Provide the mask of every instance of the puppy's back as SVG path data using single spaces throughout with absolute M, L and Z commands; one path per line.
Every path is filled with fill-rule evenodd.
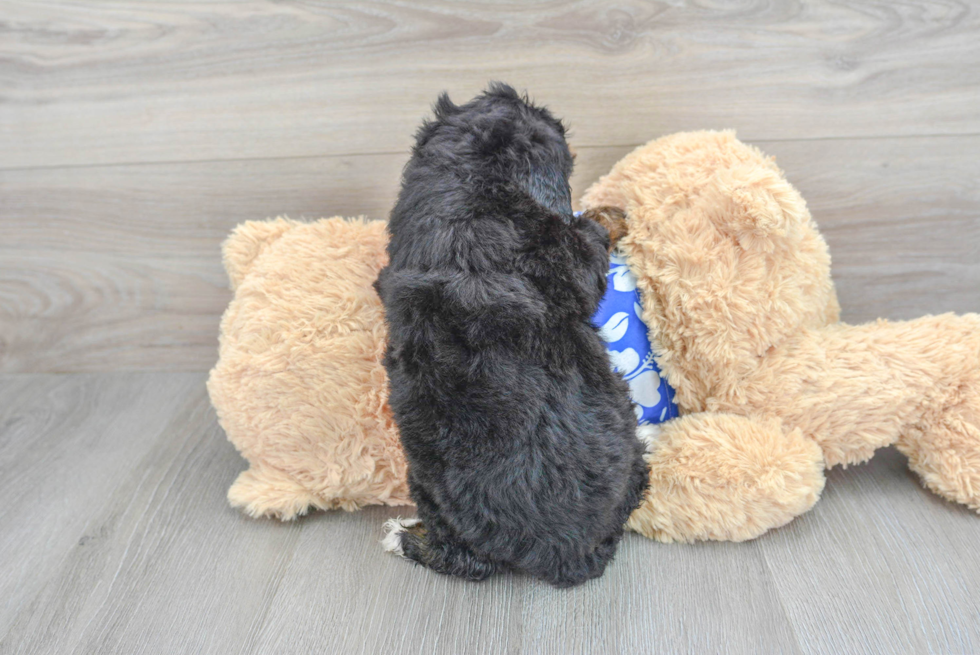
M 607 234 L 593 222 L 572 218 L 568 182 L 572 164 L 561 123 L 505 86 L 495 88 L 460 108 L 441 97 L 434 120 L 423 125 L 404 175 L 402 192 L 390 220 L 389 264 L 378 281 L 389 325 L 389 344 L 385 362 L 389 373 L 391 401 L 410 466 L 409 485 L 425 530 L 404 531 L 405 554 L 432 568 L 471 577 L 499 565 L 523 569 L 558 584 L 572 584 L 599 574 L 611 555 L 646 477 L 626 385 L 611 372 L 605 351 L 589 321 L 605 288 Z M 453 553 L 453 565 L 432 560 L 434 550 Z

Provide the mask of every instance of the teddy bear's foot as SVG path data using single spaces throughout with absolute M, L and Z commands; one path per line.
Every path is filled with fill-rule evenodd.
M 322 500 L 285 473 L 269 467 L 253 467 L 239 475 L 227 494 L 229 502 L 233 507 L 239 508 L 253 518 L 270 517 L 287 521 L 306 514 L 312 508 L 323 508 L 324 504 Z
M 824 486 L 824 463 L 820 448 L 797 430 L 784 431 L 778 419 L 761 420 L 716 413 L 690 414 L 657 426 L 642 426 L 638 434 L 649 443 L 650 488 L 643 503 L 631 516 L 627 528 L 662 542 L 709 540 L 743 541 L 757 537 L 771 529 L 785 524 L 814 505 Z
M 898 449 L 909 458 L 909 468 L 917 473 L 924 485 L 937 494 L 949 500 L 965 505 L 980 513 L 980 390 L 975 389 L 964 395 L 958 404 L 944 413 L 937 423 L 930 425 L 923 425 L 904 434 L 897 442 Z

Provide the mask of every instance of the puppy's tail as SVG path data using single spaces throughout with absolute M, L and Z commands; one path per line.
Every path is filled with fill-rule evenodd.
M 385 536 L 381 542 L 384 549 L 439 573 L 474 581 L 482 581 L 498 571 L 496 564 L 478 556 L 462 543 L 454 542 L 432 543 L 433 539 L 419 519 L 390 519 L 384 524 Z

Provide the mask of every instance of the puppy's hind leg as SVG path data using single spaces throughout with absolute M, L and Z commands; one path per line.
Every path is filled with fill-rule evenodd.
M 385 536 L 382 541 L 384 549 L 440 573 L 473 581 L 482 581 L 497 571 L 497 565 L 490 561 L 475 554 L 464 544 L 457 541 L 434 539 L 432 533 L 428 531 L 419 519 L 391 519 L 385 523 Z
M 593 551 L 583 555 L 571 556 L 566 555 L 550 563 L 545 568 L 535 571 L 530 569 L 528 572 L 559 588 L 566 588 L 576 586 L 594 578 L 600 577 L 604 572 L 606 566 L 614 557 L 622 530 L 619 533 L 608 538 L 596 547 Z
M 401 557 L 407 557 L 402 542 L 413 538 L 421 540 L 424 536 L 424 529 L 419 518 L 393 518 L 386 521 L 383 527 L 385 535 L 380 543 L 386 552 L 390 552 Z

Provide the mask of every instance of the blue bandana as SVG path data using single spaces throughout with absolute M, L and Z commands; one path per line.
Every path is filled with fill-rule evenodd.
M 636 287 L 636 278 L 630 271 L 623 256 L 615 251 L 611 258 L 606 292 L 592 320 L 605 344 L 610 358 L 612 368 L 622 374 L 629 385 L 636 415 L 640 425 L 662 422 L 678 416 L 679 412 L 674 400 L 674 391 L 660 375 L 649 340 L 647 327 L 640 317 L 642 312 L 640 295 Z

